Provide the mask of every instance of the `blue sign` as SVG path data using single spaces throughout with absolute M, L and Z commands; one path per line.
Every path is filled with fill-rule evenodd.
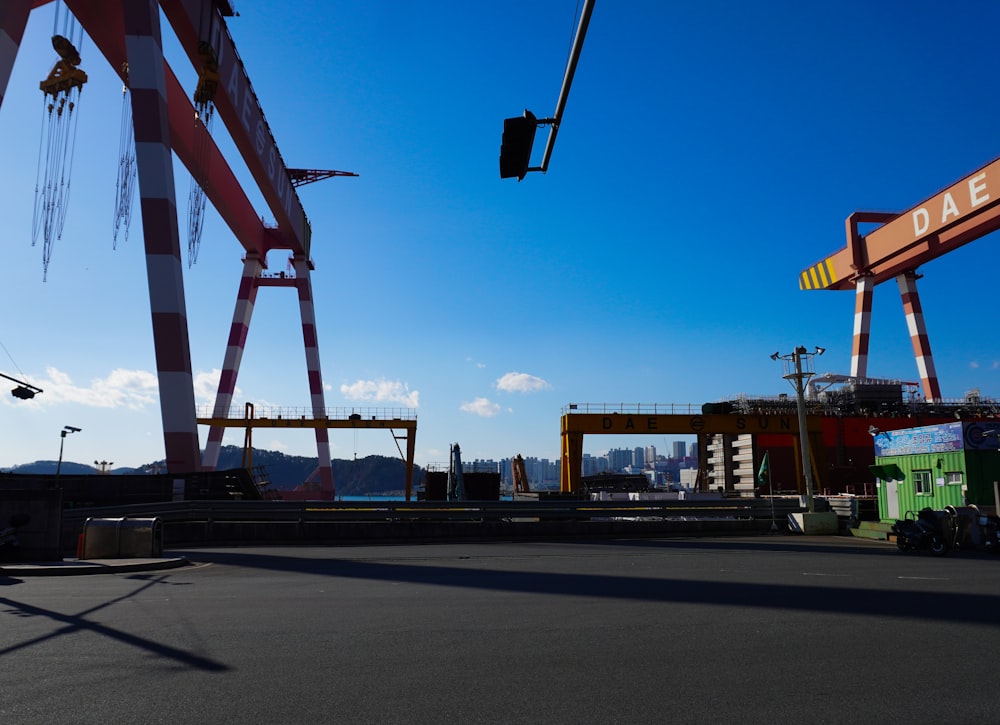
M 963 424 L 957 422 L 877 433 L 874 439 L 876 457 L 950 452 L 963 450 Z

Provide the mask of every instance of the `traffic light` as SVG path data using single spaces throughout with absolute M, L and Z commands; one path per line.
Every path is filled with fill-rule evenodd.
M 26 400 L 34 397 L 35 393 L 34 391 L 24 386 L 19 386 L 11 390 L 12 397 L 13 396 L 20 399 Z
M 523 179 L 529 169 L 532 147 L 537 125 L 536 116 L 526 109 L 523 116 L 505 119 L 499 161 L 501 179 L 516 177 L 519 181 Z

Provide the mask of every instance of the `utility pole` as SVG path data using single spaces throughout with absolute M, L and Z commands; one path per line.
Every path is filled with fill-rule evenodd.
M 817 346 L 813 352 L 809 352 L 805 347 L 799 346 L 791 353 L 785 355 L 776 352 L 770 356 L 772 360 L 782 360 L 785 368 L 784 379 L 789 380 L 796 392 L 798 421 L 801 457 L 806 490 L 806 497 L 807 509 L 810 514 L 815 513 L 814 494 L 814 486 L 809 448 L 804 391 L 806 382 L 815 374 L 810 365 L 811 358 L 824 353 L 826 349 Z

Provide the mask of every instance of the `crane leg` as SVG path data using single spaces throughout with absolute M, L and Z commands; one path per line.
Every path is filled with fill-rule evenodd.
M 200 463 L 200 454 L 184 290 L 166 96 L 165 64 L 162 51 L 158 2 L 124 2 L 125 26 L 130 29 L 126 39 L 126 53 L 132 70 L 131 83 L 136 160 L 156 362 L 167 468 L 170 473 L 198 471 Z
M 245 261 L 221 374 L 212 418 L 227 418 L 230 409 L 257 294 L 259 287 L 258 283 L 263 267 L 261 260 L 255 255 L 247 254 Z M 209 431 L 202 466 L 207 470 L 215 470 L 218 463 L 225 428 L 221 426 L 212 426 Z
M 580 488 L 583 447 L 583 433 L 562 430 L 562 447 L 560 477 L 560 491 L 564 493 L 577 492 Z
M 858 278 L 856 282 L 856 302 L 854 323 L 851 370 L 851 376 L 855 378 L 866 378 L 868 359 L 874 285 L 874 278 L 868 274 Z
M 941 401 L 940 387 L 934 365 L 929 339 L 916 285 L 917 273 L 908 271 L 896 277 L 902 299 L 906 319 L 912 342 L 926 402 Z
M 310 271 L 310 261 L 303 256 L 296 256 L 292 259 L 296 279 L 311 401 L 314 417 L 318 420 L 326 418 L 326 410 L 319 353 Z M 328 428 L 316 426 L 315 431 L 321 487 L 322 491 L 330 493 L 332 500 L 335 496 Z

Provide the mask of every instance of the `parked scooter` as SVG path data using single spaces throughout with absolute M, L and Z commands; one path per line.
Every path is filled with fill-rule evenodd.
M 26 525 L 30 522 L 30 515 L 23 513 L 19 513 L 11 516 L 8 521 L 8 525 L 0 530 L 0 560 L 11 561 L 16 559 L 18 546 L 20 546 L 20 542 L 17 536 L 18 529 Z
M 892 529 L 895 534 L 898 548 L 903 552 L 926 550 L 937 557 L 946 554 L 955 543 L 956 529 L 951 516 L 948 512 L 924 508 L 917 514 L 917 518 L 897 520 Z
M 955 544 L 956 548 L 986 551 L 1000 554 L 1000 516 L 982 514 L 975 505 L 961 507 L 946 506 L 944 511 L 952 517 L 955 528 Z
M 892 529 L 897 538 L 897 546 L 902 551 L 926 550 L 937 556 L 944 555 L 954 548 L 1000 553 L 1000 517 L 982 514 L 977 507 L 972 505 L 963 507 L 946 506 L 944 510 L 922 509 L 914 519 L 897 520 Z

